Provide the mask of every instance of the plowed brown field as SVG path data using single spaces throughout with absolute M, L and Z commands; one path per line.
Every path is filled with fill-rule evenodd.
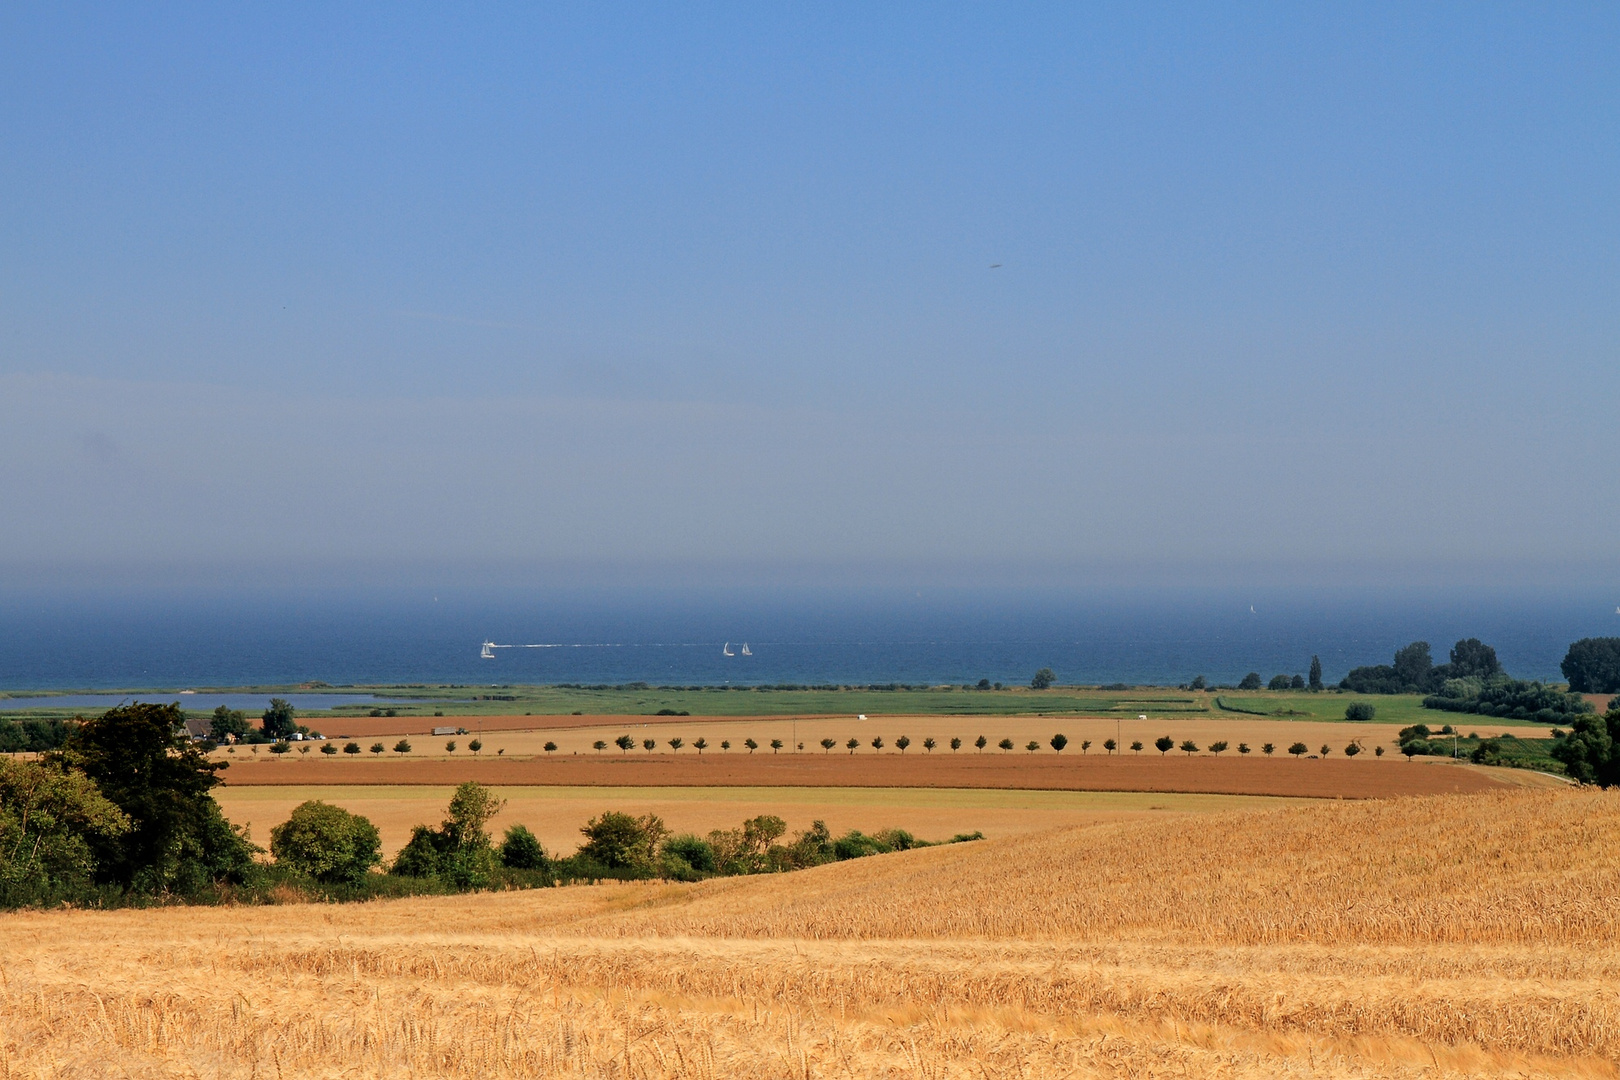
M 234 761 L 225 776 L 228 785 L 447 785 L 472 778 L 486 784 L 636 787 L 914 787 L 1214 793 L 1308 797 L 1373 798 L 1421 794 L 1482 792 L 1507 786 L 1490 771 L 1443 763 L 1396 760 L 1308 760 L 1144 754 L 1119 757 L 1019 753 L 938 755 L 759 754 L 587 755 L 522 760 L 486 757 L 478 760 L 320 759 Z

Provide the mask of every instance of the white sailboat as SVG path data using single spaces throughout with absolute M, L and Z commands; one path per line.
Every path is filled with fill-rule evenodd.
M 752 656 L 748 643 L 744 642 L 741 648 L 741 655 L 746 656 Z
M 736 654 L 731 649 L 728 640 L 723 646 L 722 652 L 724 656 L 731 657 Z
M 491 641 L 487 641 L 482 644 L 482 648 L 480 654 L 480 658 L 485 659 L 495 659 L 493 651 L 495 643 Z

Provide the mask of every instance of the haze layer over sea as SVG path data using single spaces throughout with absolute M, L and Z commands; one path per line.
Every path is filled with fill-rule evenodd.
M 334 684 L 490 683 L 819 684 L 1026 682 L 1037 668 L 1049 665 L 1063 683 L 1177 684 L 1200 674 L 1215 682 L 1237 682 L 1246 672 L 1303 674 L 1316 653 L 1331 683 L 1355 665 L 1388 662 L 1395 648 L 1413 640 L 1429 640 L 1438 663 L 1455 640 L 1472 635 L 1494 646 L 1508 670 L 1519 677 L 1557 680 L 1566 646 L 1580 637 L 1620 633 L 1615 597 L 1605 592 L 1496 594 L 1360 590 L 1335 593 L 1107 589 L 1084 591 L 775 590 L 666 592 L 601 590 L 325 592 L 94 597 L 15 590 L 0 595 L 0 690 L 222 687 L 319 682 Z M 489 660 L 479 657 L 485 640 L 501 645 Z

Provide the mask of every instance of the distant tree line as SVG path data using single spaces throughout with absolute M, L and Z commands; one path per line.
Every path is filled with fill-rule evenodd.
M 1494 649 L 1474 638 L 1457 641 L 1453 647 L 1447 664 L 1435 665 L 1432 661 L 1429 642 L 1416 641 L 1396 651 L 1392 664 L 1356 667 L 1341 682 L 1339 688 L 1362 694 L 1438 693 L 1448 679 L 1486 679 L 1499 674 L 1502 670 Z

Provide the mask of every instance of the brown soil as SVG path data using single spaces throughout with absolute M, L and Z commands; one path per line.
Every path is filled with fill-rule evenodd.
M 233 762 L 224 779 L 230 785 L 447 785 L 470 779 L 493 785 L 656 787 L 908 787 L 1175 792 L 1354 798 L 1483 791 L 1506 786 L 1485 770 L 1447 764 L 1396 760 L 1305 760 L 1225 757 L 992 754 L 911 755 L 783 754 L 571 755 L 557 758 L 452 760 L 282 760 Z

